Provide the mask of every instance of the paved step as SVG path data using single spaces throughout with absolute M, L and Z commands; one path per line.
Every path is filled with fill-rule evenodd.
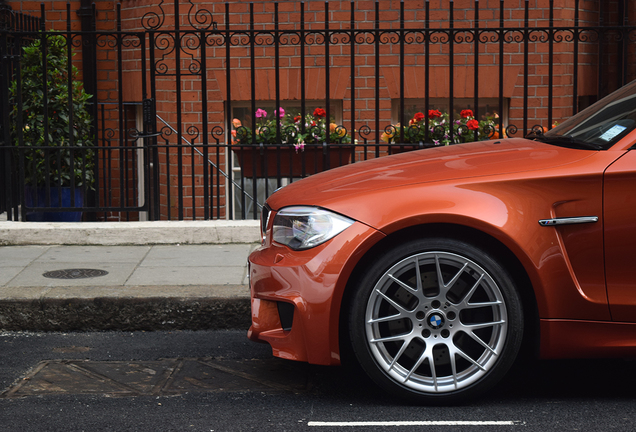
M 224 220 L 202 221 L 165 221 L 143 222 L 86 222 L 74 223 L 52 222 L 17 222 L 0 220 L 0 245 L 143 245 L 166 244 L 209 244 L 254 243 L 260 242 L 259 220 L 242 220 L 230 221 Z

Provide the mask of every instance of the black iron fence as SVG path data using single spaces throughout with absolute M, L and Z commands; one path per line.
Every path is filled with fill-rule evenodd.
M 584 11 L 576 0 L 568 16 L 556 24 L 554 2 L 549 0 L 540 20 L 532 17 L 528 1 L 518 11 L 519 19 L 511 22 L 504 0 L 483 19 L 478 0 L 465 13 L 468 18 L 455 19 L 454 2 L 447 2 L 444 19 L 426 0 L 423 10 L 406 10 L 403 1 L 396 20 L 384 20 L 379 1 L 360 21 L 355 1 L 336 20 L 328 2 L 321 11 L 322 21 L 302 3 L 294 4 L 295 21 L 281 19 L 277 2 L 272 4 L 270 24 L 264 25 L 252 3 L 242 16 L 244 24 L 232 24 L 232 5 L 226 3 L 224 13 L 213 13 L 189 1 L 188 27 L 165 28 L 164 2 L 143 17 L 137 29 L 123 31 L 122 8 L 117 6 L 116 30 L 97 32 L 95 18 L 90 31 L 70 32 L 72 14 L 68 6 L 68 31 L 57 33 L 25 28 L 1 29 L 0 107 L 9 106 L 0 117 L 0 212 L 7 211 L 9 221 L 36 218 L 27 214 L 84 212 L 84 220 L 193 219 L 257 218 L 264 200 L 278 187 L 323 170 L 399 152 L 477 140 L 522 137 L 534 128 L 547 129 L 607 92 L 631 80 L 636 29 L 628 23 L 627 1 L 616 1 L 623 10 L 617 22 L 603 21 L 603 3 L 594 11 Z M 44 98 L 36 110 L 24 97 L 26 55 L 8 47 L 24 46 L 29 40 L 39 41 L 41 64 L 45 66 L 55 43 L 61 46 L 60 62 L 39 73 L 45 76 L 65 68 L 57 102 Z M 88 92 L 78 93 L 72 67 L 80 67 Z M 174 0 L 173 17 L 186 16 Z M 42 78 L 43 94 L 51 90 Z M 81 67 L 73 54 L 81 52 Z
M 5 102 L 8 98 L 8 90 L 9 86 L 8 77 L 15 74 L 16 60 L 19 57 L 21 46 L 28 41 L 28 37 L 18 38 L 14 37 L 14 32 L 35 32 L 43 28 L 43 21 L 38 17 L 34 17 L 19 13 L 14 13 L 9 7 L 4 4 L 0 3 L 0 30 L 6 32 L 6 36 L 2 38 L 0 45 L 0 54 L 2 55 L 3 69 L 6 72 L 0 76 L 3 81 L 0 84 L 0 99 L 3 103 L 0 104 L 0 118 L 6 119 L 8 104 Z M 13 201 L 10 196 L 12 189 L 5 184 L 6 180 L 5 176 L 0 176 L 0 214 L 7 211 L 9 202 Z M 6 160 L 7 156 L 4 152 L 0 152 L 0 171 L 9 171 L 9 161 Z M 5 130 L 4 126 L 0 131 Z

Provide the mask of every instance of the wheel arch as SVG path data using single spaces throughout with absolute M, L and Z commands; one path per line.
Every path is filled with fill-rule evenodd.
M 356 265 L 347 281 L 342 300 L 339 318 L 339 334 L 341 361 L 345 365 L 354 358 L 351 352 L 348 327 L 348 313 L 354 292 L 354 287 L 363 274 L 364 270 L 372 261 L 386 250 L 400 243 L 417 238 L 426 238 L 443 237 L 467 242 L 486 250 L 489 254 L 500 261 L 509 272 L 519 290 L 519 294 L 522 302 L 524 315 L 524 335 L 519 358 L 538 357 L 540 344 L 540 326 L 537 302 L 530 278 L 522 263 L 512 251 L 498 239 L 487 233 L 468 226 L 448 223 L 433 223 L 414 226 L 395 231 L 372 246 Z

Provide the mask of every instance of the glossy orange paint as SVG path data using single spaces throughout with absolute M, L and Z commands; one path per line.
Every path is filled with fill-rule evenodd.
M 543 358 L 573 358 L 636 357 L 636 324 L 632 323 L 603 322 L 595 321 L 548 320 L 541 320 L 541 350 Z
M 284 358 L 326 365 L 340 363 L 339 351 L 338 322 L 342 296 L 348 279 L 356 263 L 371 246 L 385 236 L 381 232 L 362 224 L 356 223 L 347 229 L 348 236 L 337 236 L 327 243 L 306 251 L 294 251 L 272 242 L 268 235 L 263 247 L 256 249 L 250 256 L 250 277 L 253 323 L 249 331 L 249 339 L 269 342 L 275 355 Z M 281 326 L 276 307 L 271 304 L 276 301 L 292 303 L 295 307 L 294 319 L 291 331 L 284 331 Z
M 628 152 L 608 168 L 605 177 L 605 242 L 608 296 L 610 300 L 612 319 L 616 321 L 636 322 L 636 295 L 634 283 L 634 274 L 636 266 L 634 251 L 636 240 L 636 153 Z
M 625 260 L 631 258 L 621 234 L 624 224 L 629 226 L 631 235 L 636 233 L 636 224 L 622 197 L 630 193 L 630 201 L 636 199 L 634 174 L 636 159 L 628 150 L 636 141 L 636 132 L 632 132 L 607 151 L 569 149 L 523 139 L 491 141 L 416 151 L 354 164 L 312 176 L 283 188 L 268 199 L 268 205 L 275 211 L 294 205 L 319 206 L 358 221 L 353 226 L 319 247 L 303 251 L 293 251 L 268 239 L 264 245 L 250 256 L 252 297 L 259 300 L 292 302 L 296 307 L 292 331 L 284 332 L 274 324 L 263 327 L 261 317 L 266 312 L 257 305 L 250 338 L 270 342 L 276 355 L 322 364 L 337 364 L 339 359 L 337 334 L 342 296 L 352 271 L 367 251 L 385 236 L 392 236 L 407 228 L 432 224 L 469 227 L 482 232 L 503 244 L 521 263 L 532 285 L 541 322 L 541 354 L 545 357 L 569 356 L 568 350 L 561 348 L 583 340 L 589 325 L 575 323 L 602 322 L 605 329 L 613 328 L 612 320 L 635 321 L 636 296 L 631 295 L 632 281 L 627 279 Z M 539 219 L 598 216 L 598 223 L 541 227 Z M 605 256 L 608 243 L 624 243 L 610 259 L 617 263 L 608 267 L 608 282 L 615 281 L 615 286 L 610 288 L 610 300 L 616 298 L 619 304 L 610 308 L 605 281 Z M 636 334 L 630 325 L 620 330 L 627 339 L 622 341 L 623 352 L 636 345 Z M 589 352 L 607 345 L 581 342 L 581 352 Z M 611 187 L 607 209 L 603 207 L 605 175 Z M 625 175 L 633 180 L 626 191 L 622 185 Z M 604 225 L 609 222 L 610 236 L 604 240 Z

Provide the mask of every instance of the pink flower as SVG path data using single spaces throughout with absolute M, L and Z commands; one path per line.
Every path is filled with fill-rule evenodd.
M 276 115 L 280 118 L 283 118 L 285 114 L 285 110 L 283 108 L 279 108 L 274 111 L 275 115 Z
M 267 112 L 265 110 L 258 108 L 255 114 L 255 116 L 258 118 L 263 118 L 267 117 Z

